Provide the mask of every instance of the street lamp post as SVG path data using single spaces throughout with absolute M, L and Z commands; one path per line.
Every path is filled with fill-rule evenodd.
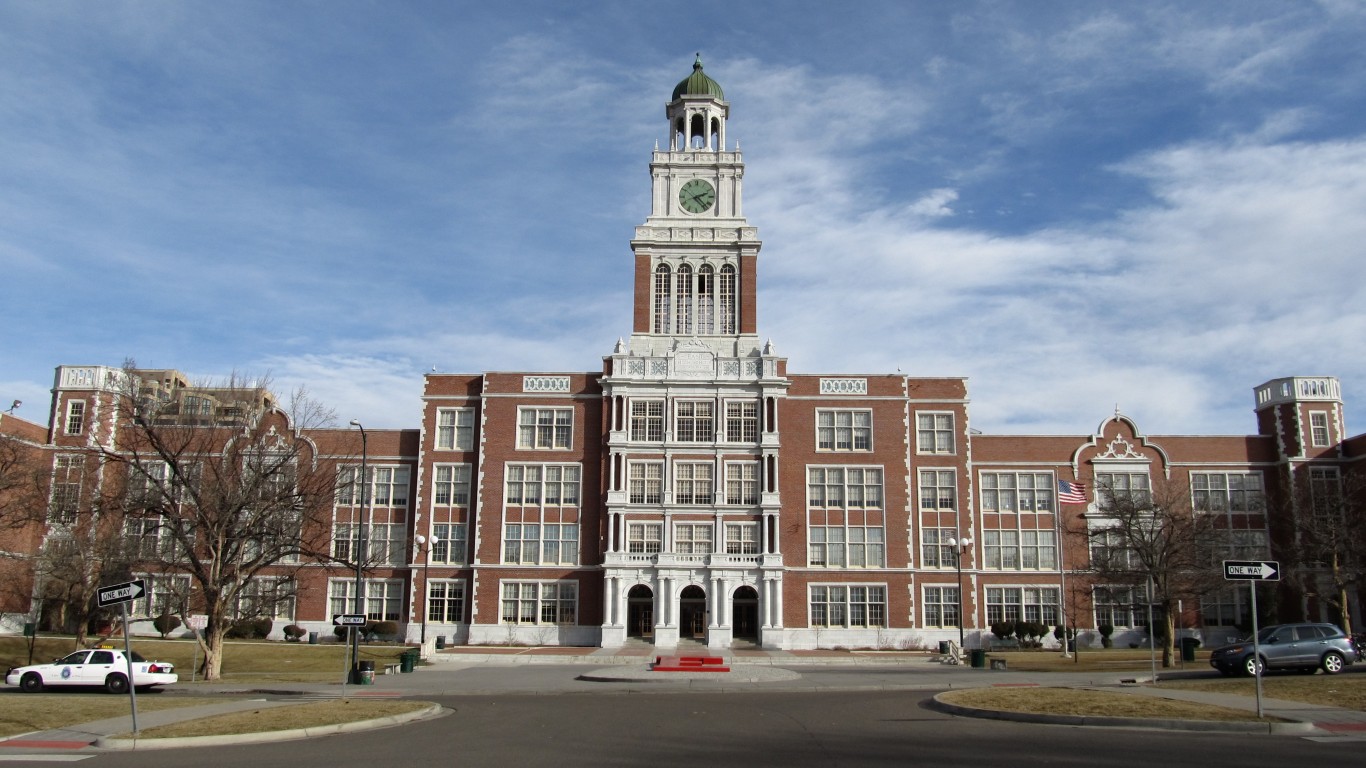
M 361 615 L 365 614 L 363 596 L 363 564 L 368 544 L 366 526 L 368 491 L 368 450 L 367 435 L 364 427 L 358 420 L 352 419 L 350 425 L 359 428 L 362 439 L 362 461 L 360 477 L 361 496 L 360 501 L 360 513 L 357 523 L 357 544 L 355 553 L 354 614 Z M 359 682 L 359 630 L 352 626 L 352 662 L 351 667 L 353 678 Z
M 438 536 L 434 535 L 429 540 L 419 533 L 415 538 L 419 546 L 419 550 L 423 557 L 423 589 L 421 630 L 420 643 L 425 649 L 426 627 L 429 613 L 428 602 L 430 595 L 428 587 L 428 576 L 431 550 L 440 540 Z
M 965 644 L 965 625 L 962 571 L 962 555 L 971 549 L 973 542 L 972 537 L 968 536 L 960 539 L 950 538 L 947 543 L 954 550 L 956 563 L 959 590 L 958 595 L 958 619 L 960 639 L 959 648 L 961 653 Z

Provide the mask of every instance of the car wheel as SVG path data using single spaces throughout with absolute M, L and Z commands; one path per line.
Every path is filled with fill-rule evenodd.
M 109 693 L 116 694 L 120 694 L 127 693 L 129 687 L 128 680 L 124 675 L 115 673 L 108 676 L 105 681 L 105 688 Z
M 1345 660 L 1343 656 L 1336 652 L 1330 652 L 1325 654 L 1321 662 L 1321 667 L 1325 673 L 1330 675 L 1340 673 L 1345 666 Z
M 1257 676 L 1261 672 L 1265 671 L 1264 664 L 1256 657 L 1249 656 L 1243 663 L 1241 670 L 1244 675 L 1250 677 Z
M 21 690 L 27 693 L 36 693 L 43 691 L 43 681 L 40 675 L 35 672 L 29 672 L 22 676 L 20 683 Z

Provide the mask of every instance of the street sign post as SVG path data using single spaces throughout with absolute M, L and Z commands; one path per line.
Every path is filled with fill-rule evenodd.
M 128 604 L 146 594 L 145 580 L 140 579 L 119 584 L 101 587 L 97 591 L 97 607 L 104 608 L 120 604 L 123 616 L 123 631 L 125 643 L 125 656 L 128 690 L 130 701 L 132 731 L 135 737 L 139 733 L 137 718 L 136 691 L 132 658 Z
M 1249 584 L 1253 650 L 1252 658 L 1255 672 L 1255 688 L 1257 707 L 1257 714 L 1259 718 L 1264 716 L 1262 700 L 1262 666 L 1260 662 L 1259 631 L 1257 618 L 1256 581 L 1280 581 L 1280 567 L 1278 561 L 1239 561 L 1223 560 L 1225 580 L 1246 580 Z

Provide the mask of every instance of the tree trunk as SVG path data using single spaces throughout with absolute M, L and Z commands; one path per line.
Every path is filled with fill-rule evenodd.
M 208 623 L 208 627 L 204 632 L 202 638 L 197 638 L 204 656 L 202 671 L 205 682 L 215 682 L 221 679 L 221 670 L 222 666 L 226 625 L 221 621 L 216 622 L 211 619 Z

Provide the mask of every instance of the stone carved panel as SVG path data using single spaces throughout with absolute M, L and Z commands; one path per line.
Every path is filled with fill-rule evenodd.
M 570 376 L 523 376 L 523 392 L 543 392 L 566 393 L 570 392 Z
M 820 383 L 820 393 L 827 395 L 866 395 L 868 391 L 867 380 L 862 378 L 821 378 Z

